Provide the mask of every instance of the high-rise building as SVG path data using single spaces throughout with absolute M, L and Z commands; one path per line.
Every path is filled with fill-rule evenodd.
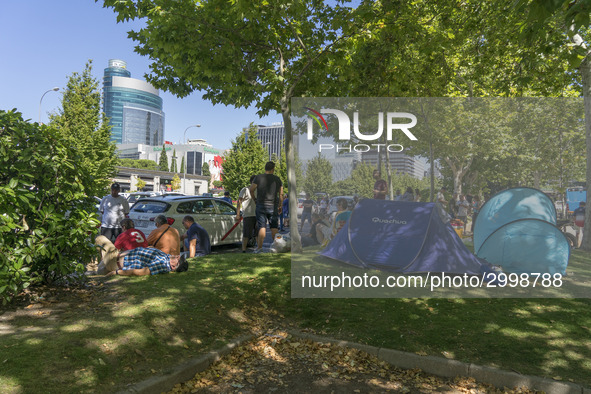
M 103 91 L 104 112 L 109 119 L 112 127 L 112 140 L 119 144 L 142 144 L 158 146 L 163 144 L 164 138 L 164 121 L 163 102 L 158 90 L 148 83 L 144 81 L 132 78 L 125 61 L 114 59 L 110 59 L 108 68 L 104 69 Z
M 261 142 L 263 146 L 269 153 L 269 158 L 271 158 L 274 153 L 278 159 L 279 158 L 282 150 L 284 148 L 285 128 L 283 123 L 278 123 L 270 126 L 264 126 L 260 125 L 256 126 L 257 128 L 257 137 Z
M 425 162 L 421 158 L 414 156 L 410 156 L 402 152 L 390 152 L 389 155 L 391 168 L 394 173 L 403 174 L 407 174 L 418 179 L 422 179 L 425 175 Z M 362 153 L 362 161 L 376 167 L 378 163 L 378 153 L 375 149 Z M 384 160 L 386 156 L 382 156 L 382 160 Z

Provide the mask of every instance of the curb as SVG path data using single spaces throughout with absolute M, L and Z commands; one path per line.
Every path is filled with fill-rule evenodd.
M 490 384 L 498 388 L 506 388 L 526 387 L 530 389 L 556 394 L 591 394 L 591 388 L 586 388 L 579 384 L 560 382 L 550 379 L 501 370 L 496 368 L 476 365 L 434 356 L 422 356 L 412 353 L 367 345 L 315 335 L 294 330 L 286 330 L 290 335 L 302 339 L 307 339 L 317 342 L 334 344 L 338 346 L 352 348 L 366 352 L 389 364 L 402 369 L 411 369 L 418 368 L 427 373 L 448 378 L 454 378 L 458 376 L 473 378 L 480 382 Z M 253 335 L 247 335 L 236 339 L 221 348 L 210 352 L 200 357 L 188 361 L 168 371 L 164 375 L 152 377 L 143 381 L 129 386 L 117 394 L 141 393 L 145 394 L 160 393 L 171 390 L 175 385 L 192 379 L 196 373 L 203 371 L 235 348 L 256 337 Z
M 175 385 L 192 379 L 196 373 L 204 371 L 214 363 L 240 345 L 254 338 L 253 334 L 235 339 L 223 347 L 209 352 L 197 358 L 188 361 L 165 372 L 165 375 L 151 377 L 143 381 L 129 386 L 125 389 L 118 392 L 118 394 L 141 393 L 145 394 L 160 393 L 171 390 Z
M 480 382 L 494 385 L 495 387 L 502 388 L 526 387 L 530 389 L 556 394 L 591 394 L 591 390 L 578 384 L 561 382 L 535 376 L 524 375 L 495 368 L 476 365 L 434 356 L 422 356 L 412 353 L 349 342 L 291 330 L 286 330 L 289 334 L 302 339 L 309 339 L 317 342 L 330 343 L 340 346 L 352 348 L 364 351 L 393 366 L 405 369 L 418 368 L 429 374 L 450 378 L 460 376 L 473 378 Z

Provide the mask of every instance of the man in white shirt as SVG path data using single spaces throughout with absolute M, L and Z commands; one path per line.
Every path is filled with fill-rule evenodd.
M 99 209 L 102 213 L 101 234 L 114 243 L 117 237 L 122 233 L 122 229 L 120 223 L 129 213 L 130 209 L 127 201 L 124 197 L 119 195 L 120 190 L 120 186 L 117 182 L 111 185 L 111 194 L 103 197 Z
M 237 205 L 236 221 L 239 221 L 242 216 L 243 220 L 243 228 L 242 251 L 245 254 L 249 240 L 253 235 L 256 223 L 256 204 L 255 200 L 252 196 L 249 188 L 256 176 L 256 175 L 251 176 L 249 186 L 242 188 L 239 194 Z
M 458 208 L 457 213 L 457 218 L 461 220 L 463 222 L 463 226 L 464 232 L 466 229 L 466 225 L 468 213 L 470 206 L 469 202 L 466 200 L 466 196 L 464 195 L 460 195 L 460 197 L 456 204 Z

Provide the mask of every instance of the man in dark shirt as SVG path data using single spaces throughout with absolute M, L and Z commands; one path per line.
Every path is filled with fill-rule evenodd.
M 310 196 L 307 192 L 306 197 L 306 198 L 303 202 L 303 210 L 301 216 L 301 220 L 300 231 L 303 231 L 303 228 L 306 221 L 308 221 L 312 226 L 312 210 L 314 202 L 310 198 Z
M 187 215 L 183 219 L 182 224 L 188 231 L 180 237 L 184 240 L 185 252 L 189 251 L 189 257 L 204 256 L 211 253 L 211 247 L 209 235 L 205 229 L 194 221 L 192 216 Z
M 385 200 L 386 196 L 387 184 L 385 180 L 381 179 L 381 174 L 380 170 L 377 169 L 373 171 L 373 177 L 376 181 L 375 180 L 373 191 L 374 195 L 374 199 L 376 199 Z
M 251 194 L 254 195 L 255 190 L 257 190 L 256 211 L 257 222 L 259 229 L 257 240 L 257 250 L 253 253 L 261 253 L 264 240 L 266 236 L 266 227 L 268 222 L 274 239 L 278 231 L 278 216 L 281 212 L 283 197 L 283 187 L 280 178 L 274 175 L 275 163 L 270 161 L 265 164 L 265 173 L 257 175 L 250 187 Z

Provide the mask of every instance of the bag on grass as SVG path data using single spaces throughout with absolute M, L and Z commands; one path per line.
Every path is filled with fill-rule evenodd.
M 277 234 L 270 248 L 270 251 L 274 253 L 282 253 L 289 252 L 291 249 L 291 239 L 289 234 Z

